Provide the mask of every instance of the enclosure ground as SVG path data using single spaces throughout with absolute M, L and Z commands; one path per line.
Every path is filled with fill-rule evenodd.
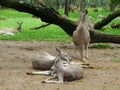
M 12 41 L 0 41 L 0 90 L 120 90 L 120 62 L 112 62 L 115 61 L 120 61 L 120 49 L 100 49 L 90 48 L 89 53 L 89 62 L 96 67 L 94 68 L 96 69 L 85 69 L 84 72 L 84 78 L 81 80 L 80 80 L 69 82 L 65 84 L 44 84 L 40 82 L 48 78 L 48 76 L 38 75 L 27 75 L 26 72 L 36 71 L 32 69 L 32 67 L 31 62 L 34 57 L 35 54 L 40 52 L 43 51 L 49 52 L 50 54 L 54 55 L 56 54 L 55 47 L 68 44 L 69 43 L 53 42 L 37 42 L 31 41 L 33 42 Z M 72 56 L 73 56 L 73 49 L 63 49 Z M 78 62 L 79 62 L 79 59 L 77 59 L 73 58 L 73 61 Z

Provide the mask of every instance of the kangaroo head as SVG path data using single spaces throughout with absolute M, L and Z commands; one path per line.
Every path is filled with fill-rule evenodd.
M 59 67 L 63 66 L 62 60 L 59 55 L 56 57 L 56 58 L 54 63 L 52 67 L 51 66 L 51 70 L 56 71 Z
M 60 58 L 65 61 L 67 61 L 67 63 L 70 63 L 71 59 L 72 60 L 70 56 L 65 52 L 61 50 L 58 48 L 56 48 L 56 51 L 60 54 Z
M 21 28 L 23 27 L 21 27 L 23 22 L 17 22 L 18 26 L 17 31 L 20 32 L 21 32 Z

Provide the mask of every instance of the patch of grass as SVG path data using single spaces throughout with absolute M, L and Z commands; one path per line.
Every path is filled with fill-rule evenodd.
M 0 9 L 0 17 L 8 18 L 12 18 L 25 17 L 31 17 L 32 15 L 27 13 L 21 12 L 11 9 Z
M 98 43 L 96 44 L 95 45 L 94 43 L 93 48 L 103 49 L 107 49 L 112 47 L 108 44 Z
M 88 8 L 88 15 L 92 16 L 93 18 L 97 18 L 97 16 L 102 14 L 102 15 L 106 16 L 110 13 L 108 12 L 103 11 L 101 8 L 98 8 L 98 12 L 94 12 L 94 8 Z
M 110 61 L 112 62 L 119 63 L 120 63 L 120 59 L 111 59 Z

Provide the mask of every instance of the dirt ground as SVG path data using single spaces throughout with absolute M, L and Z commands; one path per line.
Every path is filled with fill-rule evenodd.
M 114 49 L 100 49 L 90 48 L 89 53 L 89 62 L 96 67 L 94 68 L 96 69 L 85 69 L 84 72 L 84 78 L 81 80 L 80 80 L 69 82 L 65 84 L 46 84 L 40 82 L 48 78 L 48 76 L 40 75 L 27 75 L 26 72 L 36 71 L 32 68 L 31 62 L 33 57 L 34 57 L 35 53 L 38 53 L 42 51 L 46 51 L 53 55 L 55 55 L 56 54 L 55 47 L 63 45 L 65 45 L 68 43 L 54 42 L 33 42 L 9 41 L 0 41 L 0 90 L 120 90 L 120 63 L 114 62 L 111 61 L 120 61 L 120 48 Z M 63 49 L 72 56 L 73 54 L 73 50 L 71 49 Z M 79 60 L 74 58 L 73 57 L 73 61 L 78 62 L 79 62 Z

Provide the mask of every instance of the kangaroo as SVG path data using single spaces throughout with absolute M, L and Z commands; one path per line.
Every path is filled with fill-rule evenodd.
M 9 35 L 14 36 L 14 32 L 21 32 L 21 27 L 23 22 L 17 22 L 18 26 L 18 28 L 9 28 L 3 27 L 5 28 L 0 28 L 0 34 L 7 35 Z
M 42 54 L 36 56 L 33 60 L 32 63 L 33 69 L 46 70 L 50 70 L 54 63 L 56 57 L 49 54 L 50 53 L 45 52 L 44 53 L 40 53 Z M 63 63 L 70 63 L 71 59 L 71 57 L 66 53 L 58 48 L 56 48 L 56 51 L 59 52 L 60 56 L 61 60 L 62 58 Z
M 73 42 L 75 46 L 75 50 L 77 46 L 78 47 L 80 55 L 80 60 L 85 64 L 89 64 L 87 60 L 88 56 L 88 46 L 90 42 L 90 37 L 88 25 L 86 24 L 87 20 L 86 22 L 87 13 L 81 13 L 81 20 L 78 25 L 76 29 L 73 33 Z M 84 57 L 84 48 L 86 48 L 86 57 Z
M 62 85 L 62 83 L 76 80 L 79 80 L 83 78 L 83 71 L 84 73 L 82 66 L 77 64 L 72 64 L 64 65 L 62 62 L 62 58 L 61 60 L 60 56 L 58 56 L 55 61 L 55 62 L 52 67 L 51 70 L 51 74 L 50 72 L 51 77 L 44 81 L 41 82 L 44 83 L 61 83 Z M 53 79 L 59 79 L 57 80 L 51 80 Z

